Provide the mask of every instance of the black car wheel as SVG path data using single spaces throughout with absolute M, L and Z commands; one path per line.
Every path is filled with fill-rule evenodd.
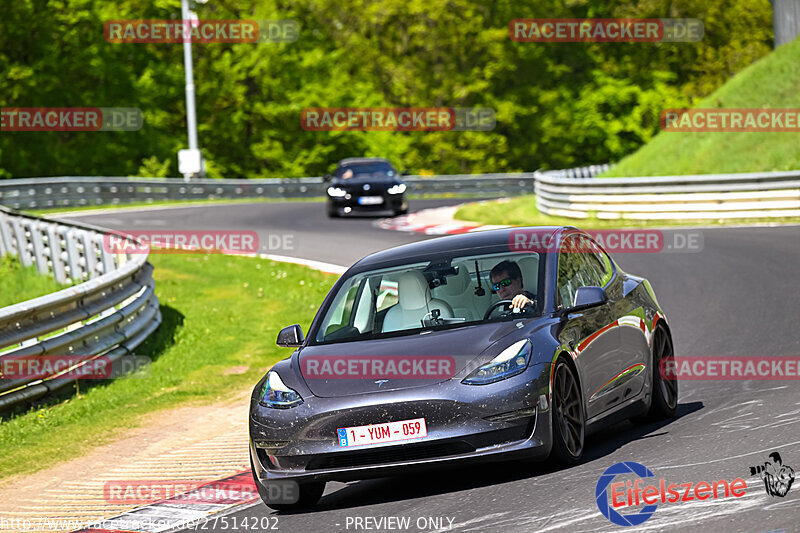
M 672 372 L 675 359 L 671 337 L 663 327 L 657 327 L 654 333 L 653 346 L 653 363 L 651 371 L 652 387 L 652 399 L 650 408 L 644 420 L 656 420 L 675 417 L 677 410 L 678 386 L 677 379 L 673 376 L 663 374 Z
M 566 465 L 575 465 L 581 460 L 584 444 L 584 413 L 581 395 L 577 380 L 570 366 L 564 360 L 559 359 L 554 372 L 553 389 L 553 451 L 558 460 Z
M 327 209 L 327 216 L 330 218 L 336 218 L 340 217 L 340 214 L 337 208 L 330 206 Z
M 407 208 L 405 209 L 401 209 L 395 210 L 394 215 L 394 216 L 398 216 L 407 214 L 408 213 L 408 209 Z

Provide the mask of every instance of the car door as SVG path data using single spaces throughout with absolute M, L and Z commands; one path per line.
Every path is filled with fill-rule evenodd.
M 609 301 L 604 304 L 581 311 L 569 314 L 559 336 L 561 341 L 569 346 L 576 355 L 575 361 L 580 370 L 583 391 L 587 406 L 587 418 L 595 416 L 619 403 L 621 399 L 606 389 L 612 383 L 624 358 L 620 350 L 620 333 L 614 310 L 614 301 Z M 564 308 L 572 307 L 578 287 L 595 286 L 607 287 L 612 282 L 599 257 L 587 248 L 585 237 L 575 234 L 565 238 L 559 249 L 556 285 L 560 305 Z

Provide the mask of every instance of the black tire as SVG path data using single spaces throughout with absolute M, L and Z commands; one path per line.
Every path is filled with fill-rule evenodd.
M 327 210 L 327 214 L 328 218 L 338 218 L 341 216 L 336 208 L 328 207 Z
M 673 367 L 662 361 L 674 361 L 674 352 L 671 337 L 663 327 L 657 327 L 654 333 L 653 346 L 653 363 L 650 374 L 651 378 L 651 391 L 652 397 L 650 407 L 646 415 L 635 421 L 652 421 L 675 417 L 677 412 L 678 382 L 676 378 L 665 377 L 662 371 Z
M 406 215 L 408 213 L 408 209 L 399 209 L 394 212 L 394 216 Z
M 565 360 L 559 358 L 554 369 L 553 389 L 552 422 L 553 453 L 557 460 L 568 467 L 580 463 L 583 454 L 585 434 L 585 418 L 582 398 L 579 385 L 573 370 Z

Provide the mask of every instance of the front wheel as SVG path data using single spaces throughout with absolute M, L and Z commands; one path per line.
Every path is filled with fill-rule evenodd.
M 572 369 L 563 359 L 559 359 L 554 370 L 552 417 L 553 429 L 552 433 L 554 454 L 561 463 L 568 466 L 578 464 L 582 457 L 584 445 L 585 423 L 582 399 L 578 382 Z

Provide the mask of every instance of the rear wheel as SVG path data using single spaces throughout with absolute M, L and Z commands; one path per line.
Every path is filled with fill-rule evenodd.
M 644 419 L 655 420 L 674 417 L 677 412 L 678 382 L 674 374 L 674 367 L 675 357 L 671 337 L 663 327 L 657 327 L 654 334 L 653 345 L 653 363 L 651 371 L 652 378 L 652 399 L 650 408 Z
M 583 404 L 578 382 L 572 369 L 563 359 L 559 359 L 554 370 L 552 415 L 553 429 L 553 451 L 557 459 L 565 465 L 573 465 L 579 463 L 583 453 L 585 432 Z

